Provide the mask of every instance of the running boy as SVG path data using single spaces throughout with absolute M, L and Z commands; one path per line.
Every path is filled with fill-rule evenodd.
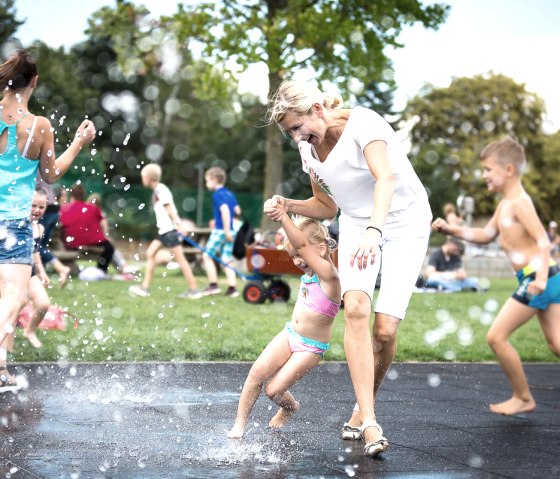
M 150 295 L 149 290 L 156 264 L 156 253 L 163 247 L 168 247 L 178 263 L 189 288 L 186 292 L 178 296 L 183 298 L 198 299 L 203 295 L 198 291 L 196 281 L 189 264 L 182 251 L 182 242 L 178 232 L 181 224 L 172 195 L 168 187 L 160 182 L 162 172 L 160 166 L 154 163 L 150 163 L 141 169 L 142 184 L 153 190 L 152 201 L 159 235 L 150 244 L 146 253 L 146 269 L 141 286 L 134 285 L 129 288 L 129 293 L 135 296 L 146 297 Z
M 235 233 L 233 223 L 234 217 L 241 215 L 241 209 L 234 194 L 225 185 L 227 177 L 225 171 L 219 167 L 213 167 L 205 172 L 206 188 L 212 192 L 213 208 L 213 219 L 214 225 L 206 246 L 206 250 L 209 254 L 203 254 L 203 260 L 209 283 L 208 287 L 204 290 L 204 294 L 209 295 L 219 294 L 221 292 L 217 282 L 217 272 L 214 260 L 208 255 L 215 256 L 219 254 L 222 262 L 227 265 L 233 261 L 233 246 L 235 238 Z M 236 286 L 236 274 L 234 270 L 226 267 L 225 271 L 228 287 L 225 294 L 231 297 L 239 296 Z
M 288 389 L 319 363 L 325 352 L 329 347 L 332 325 L 340 307 L 341 289 L 337 270 L 331 259 L 330 253 L 335 244 L 334 240 L 330 239 L 325 226 L 315 219 L 301 218 L 295 225 L 285 211 L 280 220 L 287 237 L 286 247 L 295 265 L 303 270 L 298 298 L 293 311 L 291 322 L 286 323 L 284 330 L 274 337 L 252 366 L 242 390 L 235 422 L 228 434 L 229 438 L 238 438 L 243 436 L 251 411 L 260 394 L 263 384 L 268 380 L 265 390 L 267 396 L 281 407 L 269 423 L 270 428 L 280 428 L 299 410 L 300 406 Z
M 487 244 L 499 235 L 501 245 L 509 258 L 518 278 L 519 286 L 503 306 L 487 334 L 488 341 L 513 388 L 513 396 L 507 401 L 490 405 L 490 410 L 498 414 L 511 415 L 534 411 L 536 403 L 530 391 L 518 353 L 508 341 L 512 333 L 528 321 L 536 314 L 551 351 L 560 357 L 560 269 L 550 257 L 550 245 L 546 232 L 537 215 L 531 199 L 522 186 L 521 178 L 525 163 L 524 148 L 510 136 L 485 146 L 480 156 L 483 168 L 483 178 L 490 192 L 500 193 L 502 197 L 491 220 L 484 228 L 471 228 L 449 224 L 439 217 L 431 224 L 434 230 L 480 244 Z

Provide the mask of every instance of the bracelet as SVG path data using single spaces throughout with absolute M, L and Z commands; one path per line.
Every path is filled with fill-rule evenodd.
M 379 232 L 379 233 L 382 238 L 382 230 L 380 228 L 373 226 L 369 225 L 371 226 L 366 227 L 366 231 L 370 229 L 373 229 Z

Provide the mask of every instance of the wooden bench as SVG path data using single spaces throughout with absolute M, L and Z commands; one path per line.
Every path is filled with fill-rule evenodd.
M 104 249 L 99 246 L 85 246 L 75 250 L 71 250 L 63 248 L 57 249 L 51 249 L 51 253 L 60 261 L 71 269 L 70 275 L 77 276 L 79 273 L 79 269 L 77 261 L 82 260 L 90 260 L 97 263 L 97 259 Z

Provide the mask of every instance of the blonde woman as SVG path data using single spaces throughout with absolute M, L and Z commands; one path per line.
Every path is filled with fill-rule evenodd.
M 311 83 L 283 82 L 273 97 L 268 114 L 269 120 L 274 122 L 298 144 L 303 170 L 310 175 L 313 196 L 306 200 L 294 200 L 274 195 L 264 212 L 273 220 L 278 216 L 278 206 L 288 212 L 320 219 L 333 219 L 341 209 L 338 265 L 344 302 L 345 324 L 344 346 L 357 403 L 350 419 L 342 428 L 343 439 L 365 440 L 365 455 L 374 456 L 388 449 L 389 443 L 376 419 L 374 408 L 375 397 L 395 355 L 397 331 L 406 310 L 426 253 L 432 217 L 426 192 L 411 165 L 391 126 L 374 111 L 361 107 L 342 109 L 340 96 L 326 95 Z M 374 307 L 375 315 L 370 336 L 370 319 L 375 284 L 381 268 L 381 288 Z

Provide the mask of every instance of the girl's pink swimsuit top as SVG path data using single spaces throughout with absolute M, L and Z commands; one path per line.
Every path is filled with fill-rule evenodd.
M 321 289 L 317 275 L 316 274 L 311 277 L 302 274 L 298 298 L 298 302 L 301 302 L 314 311 L 320 314 L 333 318 L 337 317 L 340 307 L 340 303 L 336 303 L 330 300 Z

